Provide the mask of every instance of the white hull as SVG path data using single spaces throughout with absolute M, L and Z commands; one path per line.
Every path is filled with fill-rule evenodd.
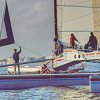
M 86 52 L 80 51 L 73 49 L 65 49 L 62 55 L 56 56 L 54 58 L 54 65 L 53 66 L 55 70 L 66 70 L 68 67 L 81 62 L 84 61 L 99 60 L 100 60 L 100 51 Z

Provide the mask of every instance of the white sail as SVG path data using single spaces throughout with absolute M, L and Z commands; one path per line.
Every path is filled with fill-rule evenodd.
M 86 44 L 88 42 L 91 30 L 92 31 L 94 31 L 93 15 L 92 0 L 57 0 L 57 13 L 59 17 L 58 18 L 58 33 L 61 35 L 59 35 L 62 40 L 62 41 L 70 43 L 69 42 L 69 38 L 71 33 L 75 34 L 76 38 L 82 43 L 80 44 Z M 96 0 L 93 0 L 94 1 Z

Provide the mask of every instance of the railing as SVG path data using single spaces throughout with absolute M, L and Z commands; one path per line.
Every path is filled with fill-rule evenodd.
M 34 63 L 44 62 L 50 60 L 54 60 L 52 59 L 45 59 L 43 60 L 39 59 L 41 60 L 36 60 L 27 62 L 23 62 L 14 64 L 12 64 L 0 65 L 0 67 L 5 67 L 10 66 L 21 65 L 25 64 Z

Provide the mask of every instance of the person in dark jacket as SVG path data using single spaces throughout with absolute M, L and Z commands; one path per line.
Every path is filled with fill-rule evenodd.
M 88 44 L 93 50 L 97 50 L 97 39 L 94 35 L 92 31 L 90 34 L 90 35 L 89 39 Z
M 20 48 L 19 52 L 17 52 L 17 49 L 14 49 L 13 58 L 15 64 L 18 63 L 20 62 L 19 61 L 19 55 L 21 52 L 21 45 Z M 18 72 L 20 75 L 20 68 L 19 64 L 18 65 Z M 14 69 L 15 73 L 16 73 L 16 64 Z

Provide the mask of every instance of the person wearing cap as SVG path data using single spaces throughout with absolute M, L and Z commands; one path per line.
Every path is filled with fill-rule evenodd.
M 13 57 L 13 61 L 14 59 L 15 64 L 18 63 L 19 63 L 19 55 L 21 52 L 21 47 L 20 45 L 20 49 L 17 53 L 17 49 L 14 49 Z M 18 72 L 20 75 L 20 68 L 19 64 L 17 65 L 18 67 Z M 16 74 L 16 64 L 14 70 L 15 72 Z

